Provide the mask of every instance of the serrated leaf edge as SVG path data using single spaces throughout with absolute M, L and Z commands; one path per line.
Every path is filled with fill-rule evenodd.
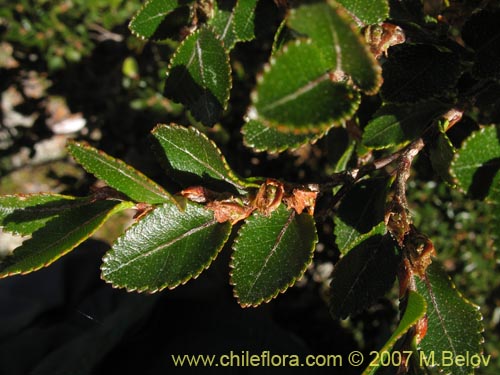
M 134 15 L 128 24 L 128 28 L 131 33 L 136 37 L 140 38 L 142 40 L 149 40 L 149 38 L 136 32 L 132 27 L 132 23 L 135 22 L 135 21 L 139 14 L 143 12 L 146 7 L 155 0 L 147 0 L 141 7 L 138 11 L 136 11 Z M 172 12 L 169 12 L 164 15 L 165 17 Z
M 108 154 L 101 150 L 95 148 L 86 142 L 80 141 L 69 140 L 66 147 L 71 156 L 81 165 L 83 169 L 99 178 L 96 174 L 88 170 L 88 168 L 80 162 L 79 158 L 73 154 L 70 147 L 75 146 L 84 149 L 102 157 L 105 159 L 111 159 L 111 161 L 116 163 L 131 173 L 132 177 L 138 176 L 138 180 L 132 178 L 132 180 L 142 186 L 148 191 L 155 194 L 169 202 L 173 203 L 177 205 L 178 203 L 170 193 L 169 193 L 158 184 L 138 170 L 123 161 Z M 144 186 L 143 182 L 144 182 L 145 181 L 151 186 Z M 111 186 L 106 180 L 105 182 L 110 186 Z M 128 194 L 122 191 L 120 191 L 126 195 Z M 140 202 L 143 203 L 152 203 L 150 202 Z M 144 181 L 140 180 L 142 178 Z
M 204 25 L 187 36 L 179 45 L 174 53 L 170 59 L 168 67 L 166 73 L 166 77 L 165 81 L 167 80 L 173 67 L 174 67 L 173 62 L 178 55 L 180 50 L 190 38 L 193 38 L 197 35 L 206 30 L 213 34 L 214 38 L 215 38 L 222 48 L 224 52 L 226 65 L 228 67 L 229 75 L 229 83 L 225 94 L 225 98 L 223 103 L 221 103 L 223 110 L 226 110 L 229 100 L 233 82 L 232 81 L 232 71 L 230 61 L 230 57 L 227 49 L 224 44 L 219 38 L 217 33 L 208 25 Z M 179 103 L 183 105 L 183 103 Z
M 296 283 L 303 275 L 313 260 L 315 248 L 318 241 L 318 237 L 316 228 L 314 228 L 314 239 L 308 260 L 304 264 L 298 275 L 292 278 L 289 283 L 280 289 L 278 288 L 272 295 L 265 297 L 254 303 L 242 303 L 239 296 L 236 291 L 235 287 L 236 285 L 233 280 L 234 260 L 234 255 L 237 251 L 236 247 L 239 239 L 241 237 L 240 232 L 244 227 L 248 226 L 248 220 L 246 220 L 244 224 L 239 228 L 237 236 L 233 242 L 232 249 L 233 251 L 230 260 L 230 285 L 233 286 L 233 295 L 236 299 L 239 305 L 244 308 L 249 307 L 257 307 L 263 303 L 267 303 L 276 298 L 280 294 L 282 294 Z M 288 226 L 295 219 L 296 213 L 294 210 L 290 210 L 290 216 L 293 219 L 288 219 Z M 253 216 L 259 213 L 254 212 L 249 219 Z M 307 213 L 303 213 L 303 215 L 308 215 Z
M 287 133 L 302 134 L 326 132 L 333 127 L 351 118 L 357 111 L 361 102 L 361 96 L 358 91 L 351 86 L 344 84 L 356 96 L 349 101 L 353 104 L 350 108 L 344 115 L 337 118 L 333 121 L 327 121 L 316 124 L 300 125 L 302 126 L 282 124 L 268 119 L 258 113 L 256 106 L 259 102 L 258 93 L 258 88 L 264 80 L 264 75 L 269 72 L 276 63 L 276 59 L 288 52 L 291 44 L 298 46 L 306 44 L 310 45 L 314 43 L 309 39 L 298 39 L 290 42 L 285 45 L 275 54 L 271 56 L 269 61 L 265 64 L 263 68 L 257 75 L 256 79 L 257 83 L 250 95 L 252 103 L 247 111 L 246 117 L 247 121 L 252 120 L 256 120 L 262 122 L 267 126 L 276 128 L 279 132 Z
M 249 187 L 255 187 L 254 184 L 249 184 L 239 178 L 229 165 L 221 151 L 213 140 L 212 140 L 205 134 L 194 127 L 191 126 L 187 127 L 173 123 L 168 124 L 157 124 L 151 132 L 155 138 L 157 133 L 161 128 L 170 128 L 186 132 L 191 132 L 211 144 L 217 154 L 220 158 L 228 175 L 229 176 L 220 176 L 221 180 L 232 185 L 237 188 L 244 191 Z M 218 171 L 212 170 L 215 174 L 219 175 Z
M 451 162 L 450 167 L 450 174 L 456 187 L 463 193 L 467 193 L 467 191 L 462 185 L 460 181 L 455 172 L 455 165 L 461 154 L 461 150 L 468 145 L 468 143 L 477 137 L 482 135 L 488 130 L 492 128 L 497 128 L 497 125 L 488 125 L 474 132 L 468 137 L 463 141 L 460 147 L 454 155 Z M 483 164 L 476 167 L 480 168 Z
M 320 139 L 327 135 L 332 128 L 336 126 L 336 124 L 332 124 L 329 128 L 323 129 L 318 133 L 315 134 L 310 138 L 303 141 L 299 141 L 279 147 L 258 147 L 254 144 L 250 143 L 246 136 L 246 132 L 245 127 L 250 122 L 248 122 L 241 128 L 241 132 L 243 136 L 243 144 L 247 147 L 251 149 L 256 152 L 280 153 L 287 150 L 294 151 L 307 144 L 314 144 Z M 267 129 L 270 129 L 270 126 L 266 125 L 267 121 L 263 119 L 253 121 L 258 121 L 262 123 Z M 279 131 L 278 129 L 275 130 Z
M 5 274 L 0 273 L 0 279 L 11 276 L 16 275 L 25 275 L 30 273 L 41 269 L 46 267 L 50 265 L 59 259 L 73 250 L 93 235 L 110 217 L 119 212 L 126 209 L 131 208 L 135 205 L 131 202 L 120 202 L 112 208 L 104 215 L 102 220 L 100 224 L 96 226 L 96 228 L 90 232 L 71 247 L 62 252 L 55 258 L 39 266 L 28 269 L 29 270 L 9 272 Z M 15 254 L 16 249 L 14 249 L 13 254 Z M 93 219 L 98 216 L 97 214 Z M 27 240 L 28 242 L 31 238 Z
M 213 219 L 201 225 L 199 230 L 205 229 L 211 226 L 223 225 L 229 227 L 224 240 L 222 241 L 221 245 L 215 248 L 213 256 L 199 269 L 192 274 L 181 280 L 177 283 L 173 285 L 163 285 L 158 288 L 153 288 L 143 287 L 145 288 L 130 287 L 125 284 L 117 284 L 107 280 L 104 274 L 105 263 L 107 262 L 107 258 L 113 249 L 115 241 L 109 250 L 104 254 L 100 268 L 101 273 L 100 278 L 114 289 L 124 289 L 128 292 L 134 292 L 151 294 L 159 292 L 165 289 L 172 290 L 181 285 L 185 285 L 188 281 L 196 279 L 207 269 L 208 269 L 219 254 L 228 240 L 232 230 L 232 226 L 229 222 L 219 223 L 213 217 Z M 126 230 L 128 231 L 137 225 L 154 210 L 145 215 Z

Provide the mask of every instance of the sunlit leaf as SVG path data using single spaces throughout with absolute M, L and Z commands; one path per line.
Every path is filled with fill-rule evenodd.
M 271 153 L 276 152 L 281 152 L 288 149 L 293 150 L 307 143 L 313 143 L 324 135 L 327 130 L 316 133 L 312 129 L 310 133 L 301 133 L 297 134 L 281 131 L 277 128 L 272 126 L 266 126 L 263 121 L 251 120 L 244 125 L 242 129 L 245 145 L 252 148 L 256 151 L 266 151 Z
M 253 100 L 256 113 L 249 112 L 250 119 L 263 119 L 271 126 L 277 127 L 281 132 L 300 133 L 320 132 L 351 117 L 358 107 L 360 98 L 358 93 L 346 84 L 332 81 L 328 72 L 329 67 L 316 46 L 305 42 L 296 42 L 285 47 L 271 62 L 259 81 Z
M 333 2 L 329 4 L 319 2 L 312 4 L 306 4 L 291 10 L 288 20 L 288 26 L 303 35 L 309 37 L 312 43 L 317 46 L 327 65 L 329 70 L 349 76 L 359 89 L 369 94 L 373 94 L 377 92 L 381 84 L 381 69 L 356 29 L 355 25 L 345 11 Z M 302 61 L 311 61 L 307 59 Z
M 166 191 L 139 171 L 128 165 L 122 161 L 114 158 L 99 150 L 98 150 L 83 142 L 70 142 L 67 147 L 69 152 L 75 159 L 80 164 L 89 172 L 105 182 L 110 186 L 125 194 L 131 199 L 137 202 L 141 202 L 153 204 L 168 202 L 175 202 L 174 198 Z
M 41 228 L 34 232 L 31 238 L 14 250 L 13 254 L 3 259 L 0 265 L 0 278 L 17 274 L 25 274 L 49 265 L 73 249 L 89 237 L 111 216 L 115 213 L 127 208 L 131 208 L 134 203 L 113 201 L 94 201 L 89 200 L 87 204 L 65 211 L 48 222 Z
M 345 7 L 354 19 L 358 20 L 364 24 L 376 24 L 381 22 L 385 20 L 389 15 L 389 7 L 388 0 L 373 0 L 369 1 L 361 0 L 335 0 L 340 4 Z
M 246 221 L 239 231 L 233 247 L 234 251 L 231 263 L 232 272 L 231 281 L 234 287 L 234 293 L 241 306 L 257 306 L 263 302 L 267 302 L 291 286 L 300 278 L 311 261 L 317 237 L 314 219 L 308 214 L 297 215 L 294 210 L 289 210 L 282 204 L 268 216 L 255 211 Z
M 457 358 L 463 358 L 481 354 L 483 338 L 481 334 L 483 327 L 481 322 L 482 318 L 479 308 L 463 297 L 457 290 L 438 262 L 434 261 L 427 269 L 425 279 L 416 278 L 418 292 L 424 297 L 427 303 L 427 310 L 428 324 L 427 333 L 419 345 L 421 364 L 426 364 L 421 358 L 428 359 L 430 367 L 437 366 L 444 374 L 463 375 L 473 374 L 473 367 L 471 363 L 456 363 Z
M 379 351 L 379 356 L 376 358 L 381 358 L 385 353 L 389 353 L 395 344 L 403 335 L 407 333 L 410 328 L 416 324 L 418 320 L 424 316 L 427 308 L 427 304 L 424 298 L 419 294 L 413 291 L 409 291 L 403 316 L 400 320 L 397 328 Z M 380 361 L 372 361 L 362 374 L 363 375 L 374 375 L 381 364 Z M 416 356 L 416 353 L 412 354 Z
M 87 200 L 59 194 L 39 193 L 41 194 L 24 194 L 0 196 L 0 226 L 6 231 L 16 233 L 22 235 L 29 235 L 44 226 L 46 222 L 52 219 L 66 210 L 87 204 Z
M 134 34 L 143 38 L 149 38 L 153 36 L 166 17 L 180 5 L 181 1 L 175 0 L 149 0 L 144 5 L 137 13 L 131 21 L 129 27 Z
M 180 211 L 176 205 L 167 203 L 158 207 L 130 228 L 113 244 L 112 249 L 103 257 L 102 274 L 103 279 L 117 287 L 121 287 L 131 290 L 153 292 L 168 288 L 173 288 L 199 275 L 215 258 L 228 238 L 231 228 L 229 223 L 220 224 L 214 218 L 213 212 L 208 210 L 201 206 L 187 201 L 185 210 Z
M 244 183 L 238 179 L 227 163 L 217 146 L 204 134 L 192 127 L 187 128 L 173 124 L 168 125 L 159 125 L 151 132 L 158 142 L 157 153 L 161 158 L 169 172 L 173 172 L 173 176 L 177 178 L 180 182 L 187 184 L 199 184 L 203 182 L 220 182 L 231 185 L 238 190 L 244 191 L 245 187 Z
M 488 192 L 491 187 L 494 177 L 500 168 L 500 146 L 499 129 L 495 126 L 487 126 L 479 131 L 475 132 L 463 142 L 462 146 L 457 151 L 451 165 L 451 173 L 460 188 L 472 196 L 478 198 L 483 198 L 488 195 Z
M 228 53 L 215 33 L 207 27 L 203 27 L 186 38 L 178 48 L 170 62 L 169 69 L 165 85 L 165 96 L 188 107 L 195 118 L 207 125 L 213 125 L 219 118 L 227 105 L 231 84 L 231 73 Z

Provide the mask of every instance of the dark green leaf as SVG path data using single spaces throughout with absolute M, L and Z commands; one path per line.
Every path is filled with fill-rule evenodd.
M 214 125 L 227 105 L 231 86 L 231 73 L 228 53 L 214 32 L 207 28 L 203 27 L 186 38 L 178 48 L 174 56 L 171 60 L 165 86 L 165 96 L 188 107 L 196 119 L 207 125 Z
M 289 27 L 310 38 L 313 44 L 318 48 L 326 63 L 329 70 L 349 76 L 357 87 L 368 94 L 373 94 L 377 92 L 381 84 L 381 71 L 380 67 L 367 47 L 363 39 L 356 30 L 355 25 L 343 9 L 331 2 L 332 6 L 324 3 L 307 4 L 291 10 L 288 20 Z M 303 60 L 309 63 L 313 56 L 309 59 Z
M 369 1 L 361 0 L 335 0 L 340 4 L 346 8 L 355 20 L 359 20 L 362 24 L 376 24 L 380 23 L 386 19 L 389 15 L 389 7 L 388 0 L 373 0 Z
M 352 88 L 343 83 L 333 82 L 328 73 L 328 66 L 315 45 L 297 41 L 287 46 L 274 58 L 259 80 L 256 92 L 252 99 L 256 110 L 250 110 L 249 114 L 250 120 L 262 119 L 271 126 L 277 127 L 281 132 L 300 133 L 320 132 L 351 117 L 358 107 L 360 99 L 359 94 Z
M 124 209 L 132 207 L 134 203 L 113 201 L 99 201 L 93 202 L 89 200 L 87 204 L 65 211 L 58 216 L 47 222 L 45 226 L 33 233 L 32 237 L 24 242 L 21 246 L 15 249 L 13 254 L 3 259 L 0 265 L 0 278 L 21 273 L 25 274 L 49 265 L 73 249 L 89 237 L 113 214 Z
M 161 187 L 137 170 L 118 159 L 112 157 L 103 152 L 92 147 L 86 143 L 82 142 L 70 142 L 67 147 L 69 152 L 75 159 L 80 164 L 89 172 L 105 182 L 110 186 L 125 194 L 131 199 L 137 202 L 141 202 L 153 204 L 163 203 L 168 201 L 176 203 L 174 198 Z
M 471 16 L 464 26 L 462 32 L 462 38 L 467 44 L 475 50 L 475 64 L 473 70 L 480 78 L 500 78 L 500 25 L 498 21 L 500 14 L 500 10 L 492 11 L 487 10 L 477 13 Z
M 430 145 L 430 155 L 429 157 L 433 168 L 439 175 L 443 180 L 450 184 L 453 184 L 453 179 L 450 173 L 450 167 L 453 157 L 455 153 L 455 149 L 453 145 L 445 132 L 441 132 L 433 141 Z
M 358 183 L 353 189 L 349 191 L 343 199 L 338 211 L 334 218 L 335 227 L 334 232 L 339 250 L 344 255 L 356 245 L 360 242 L 360 236 L 369 232 L 376 226 L 384 220 L 386 198 L 387 194 L 388 182 L 386 179 L 371 179 L 364 182 Z M 385 225 L 378 229 L 381 231 L 385 231 Z
M 297 134 L 281 131 L 277 128 L 270 126 L 266 126 L 263 121 L 251 120 L 244 125 L 242 129 L 245 145 L 252 148 L 256 151 L 266 151 L 271 153 L 276 152 L 281 152 L 288 149 L 294 150 L 307 143 L 313 143 L 318 139 L 324 136 L 328 129 L 317 133 L 313 131 L 309 133 L 303 133 Z
M 234 252 L 231 264 L 232 269 L 231 282 L 234 286 L 234 293 L 241 306 L 257 306 L 263 302 L 267 302 L 294 284 L 297 279 L 301 277 L 312 260 L 313 253 L 317 238 L 315 224 L 312 216 L 305 214 L 297 215 L 294 210 L 289 210 L 282 204 L 268 216 L 255 211 L 247 220 L 238 232 L 238 236 L 233 246 Z
M 461 72 L 461 64 L 457 54 L 438 49 L 431 45 L 423 45 L 401 44 L 391 48 L 390 57 L 384 65 L 382 92 L 384 99 L 391 102 L 415 102 L 435 97 L 449 96 L 453 94 L 453 88 L 456 84 Z
M 205 135 L 194 128 L 187 128 L 173 124 L 169 125 L 159 125 L 151 132 L 159 144 L 158 154 L 162 153 L 165 158 L 166 166 L 169 171 L 183 172 L 174 176 L 180 181 L 189 184 L 207 182 L 213 180 L 229 184 L 238 190 L 245 191 L 245 184 L 237 178 L 228 165 L 225 159 L 215 144 Z
M 102 274 L 103 279 L 117 287 L 123 287 L 130 291 L 132 290 L 154 292 L 167 288 L 173 288 L 197 276 L 210 265 L 227 240 L 232 226 L 228 223 L 219 224 L 214 218 L 213 212 L 208 210 L 202 206 L 187 201 L 185 211 L 180 211 L 176 205 L 168 203 L 158 207 L 144 218 L 127 230 L 125 234 L 118 238 L 109 252 L 103 257 Z
M 460 188 L 475 198 L 483 198 L 487 196 L 493 180 L 500 167 L 500 141 L 497 126 L 488 126 L 474 133 L 464 141 L 461 147 L 456 153 L 451 165 L 451 173 Z
M 137 13 L 131 21 L 129 25 L 130 30 L 136 35 L 143 38 L 149 38 L 153 36 L 166 17 L 180 5 L 178 0 L 149 0 L 144 5 Z
M 223 42 L 225 47 L 228 51 L 232 49 L 237 42 L 251 40 L 255 37 L 254 32 L 254 13 L 257 0 L 225 0 L 215 3 L 216 7 L 215 15 L 209 22 L 218 36 Z
M 409 291 L 406 305 L 404 313 L 400 321 L 398 326 L 394 332 L 384 345 L 379 351 L 380 357 L 391 350 L 395 343 L 413 326 L 426 314 L 427 304 L 424 298 L 419 294 L 413 291 Z M 362 375 L 374 375 L 380 366 L 380 361 L 376 362 L 372 362 L 369 367 L 366 368 Z
M 394 283 L 399 259 L 396 253 L 396 246 L 389 236 L 376 235 L 367 239 L 355 247 L 336 264 L 332 275 L 330 301 L 330 312 L 334 318 L 344 318 L 369 306 L 388 291 Z
M 14 195 L 0 196 L 0 226 L 6 231 L 16 233 L 22 235 L 29 235 L 44 226 L 46 222 L 52 219 L 64 211 L 87 203 L 85 199 L 75 199 L 74 197 L 56 194 L 40 193 L 42 194 Z
M 471 364 L 458 364 L 454 361 L 460 356 L 467 357 L 481 354 L 483 338 L 481 334 L 483 327 L 481 323 L 482 317 L 478 307 L 466 300 L 456 289 L 440 265 L 435 261 L 427 268 L 426 279 L 416 278 L 418 292 L 424 297 L 427 303 L 427 310 L 428 324 L 427 333 L 419 345 L 421 364 L 423 356 L 428 359 L 434 357 L 434 363 L 444 374 L 467 375 L 474 373 Z
M 387 104 L 374 114 L 373 118 L 368 124 L 364 130 L 363 137 L 363 144 L 368 147 L 376 149 L 386 148 L 403 144 L 421 136 L 434 119 L 438 117 L 446 111 L 447 107 L 436 101 L 427 101 L 411 105 L 403 105 Z

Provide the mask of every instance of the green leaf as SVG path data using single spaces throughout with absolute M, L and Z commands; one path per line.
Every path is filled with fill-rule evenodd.
M 298 41 L 283 48 L 281 52 L 271 60 L 271 64 L 267 67 L 258 82 L 257 89 L 253 96 L 254 108 L 249 111 L 249 120 L 255 120 L 259 119 L 283 132 L 294 133 L 322 132 L 352 116 L 359 106 L 360 96 L 355 90 L 344 83 L 333 82 L 330 78 L 328 71 L 329 66 L 325 62 L 319 50 L 315 45 L 304 42 Z
M 377 24 L 382 22 L 389 17 L 389 5 L 387 0 L 373 0 L 369 1 L 363 0 L 335 0 L 340 4 L 350 13 L 354 20 L 359 21 L 364 25 Z
M 463 143 L 461 147 L 456 153 L 451 165 L 451 174 L 455 179 L 460 189 L 476 198 L 483 198 L 487 196 L 493 180 L 500 167 L 500 148 L 499 129 L 495 126 L 487 126 L 469 136 Z
M 356 26 L 342 8 L 330 1 L 330 5 L 323 3 L 307 4 L 291 10 L 288 20 L 288 26 L 302 34 L 308 36 L 312 42 L 316 46 L 327 63 L 328 70 L 345 74 L 350 77 L 358 88 L 368 94 L 375 94 L 382 84 L 380 67 L 366 45 L 364 40 L 356 30 Z M 309 64 L 311 59 L 305 59 Z
M 425 299 L 427 303 L 427 310 L 428 324 L 427 333 L 419 345 L 421 363 L 423 358 L 434 358 L 434 363 L 444 374 L 463 375 L 473 374 L 473 366 L 466 364 L 458 365 L 455 361 L 459 356 L 468 357 L 477 354 L 481 354 L 483 338 L 481 334 L 483 327 L 481 323 L 482 317 L 478 307 L 467 300 L 459 293 L 438 262 L 434 261 L 426 270 L 426 279 L 415 278 L 418 291 Z M 448 361 L 442 361 L 447 355 Z
M 44 226 L 46 222 L 52 219 L 66 210 L 77 207 L 86 203 L 86 199 L 76 199 L 74 197 L 56 194 L 41 193 L 41 194 L 14 195 L 0 196 L 0 226 L 6 231 L 16 233 L 22 235 L 29 235 Z
M 132 19 L 129 25 L 129 29 L 137 36 L 144 38 L 149 38 L 153 37 L 155 33 L 167 16 L 181 5 L 178 0 L 148 0 Z
M 214 32 L 207 27 L 203 27 L 186 38 L 179 47 L 171 60 L 165 86 L 165 96 L 175 101 L 186 105 L 196 119 L 207 125 L 215 124 L 226 107 L 229 97 L 231 85 L 231 72 L 228 53 Z
M 438 174 L 442 179 L 451 185 L 454 184 L 453 179 L 450 173 L 450 168 L 454 155 L 456 151 L 455 148 L 448 137 L 445 132 L 440 132 L 436 138 L 431 142 L 429 149 L 430 156 L 429 157 L 433 168 Z
M 73 249 L 93 234 L 113 214 L 122 210 L 133 207 L 133 203 L 129 202 L 107 201 L 109 200 L 92 202 L 90 199 L 87 204 L 65 211 L 58 216 L 47 222 L 45 226 L 34 232 L 31 238 L 27 240 L 19 247 L 15 249 L 13 254 L 3 259 L 0 265 L 0 278 L 17 274 L 25 274 L 49 265 Z
M 315 224 L 312 216 L 305 214 L 297 215 L 294 210 L 289 210 L 282 204 L 267 217 L 257 211 L 249 217 L 239 231 L 233 247 L 234 251 L 231 263 L 232 272 L 231 277 L 231 282 L 234 287 L 234 293 L 239 302 L 243 307 L 259 305 L 263 302 L 267 302 L 291 286 L 301 277 L 312 260 L 313 253 L 317 238 Z
M 391 351 L 395 343 L 426 314 L 427 304 L 424 298 L 419 294 L 413 291 L 409 291 L 405 310 L 397 328 L 381 349 L 380 349 L 378 358 Z M 365 369 L 362 375 L 374 375 L 380 366 L 380 361 L 375 361 L 370 364 L 370 366 Z
M 167 203 L 160 206 L 126 231 L 124 235 L 118 238 L 110 251 L 103 257 L 102 274 L 103 279 L 117 287 L 123 287 L 130 291 L 135 290 L 140 291 L 154 292 L 167 288 L 174 288 L 180 284 L 196 277 L 211 264 L 227 240 L 231 230 L 231 225 L 227 223 L 220 224 L 214 219 L 213 212 L 201 206 L 187 201 L 185 211 L 180 211 L 175 204 Z
M 330 312 L 334 318 L 344 318 L 369 306 L 388 291 L 394 282 L 399 261 L 395 244 L 389 236 L 376 235 L 367 239 L 355 247 L 336 264 L 332 275 L 330 301 Z
M 254 32 L 254 13 L 257 0 L 228 0 L 224 0 L 213 4 L 217 7 L 216 8 L 214 17 L 209 22 L 215 32 L 223 43 L 225 48 L 229 51 L 233 48 L 236 43 L 240 41 L 247 41 L 251 40 L 255 37 Z
M 335 240 L 341 254 L 345 255 L 364 238 L 363 234 L 369 233 L 374 227 L 379 225 L 384 219 L 388 182 L 386 179 L 370 179 L 354 186 L 344 197 L 334 218 L 335 228 L 334 227 Z M 381 234 L 385 233 L 385 225 L 383 225 L 375 231 Z
M 329 129 L 317 133 L 311 130 L 309 133 L 303 133 L 297 134 L 279 131 L 279 129 L 271 126 L 266 126 L 263 121 L 251 120 L 245 124 L 241 130 L 244 137 L 244 142 L 247 147 L 251 147 L 256 151 L 266 151 L 272 153 L 278 153 L 288 149 L 294 150 L 307 143 L 314 143 L 320 138 L 324 136 Z
M 411 105 L 403 105 L 387 104 L 383 106 L 374 114 L 373 118 L 365 128 L 362 138 L 363 144 L 367 147 L 377 149 L 386 148 L 403 144 L 421 136 L 431 123 L 435 119 L 444 113 L 449 108 L 444 105 L 436 101 L 426 101 Z
M 381 90 L 383 98 L 387 101 L 400 103 L 407 102 L 415 102 L 436 97 L 444 97 L 453 95 L 455 87 L 462 70 L 459 56 L 455 53 L 426 44 L 409 44 L 405 43 L 392 47 L 389 59 L 384 63 L 383 76 L 383 84 Z
M 92 147 L 86 143 L 70 141 L 67 147 L 69 152 L 75 159 L 78 163 L 82 165 L 87 172 L 91 173 L 108 184 L 108 185 L 125 194 L 133 201 L 154 204 L 164 203 L 168 201 L 175 202 L 174 198 L 161 187 L 137 170 L 118 159 L 112 157 L 103 152 Z
M 222 154 L 215 144 L 205 135 L 196 129 L 191 127 L 187 128 L 173 124 L 168 125 L 159 125 L 151 132 L 158 142 L 158 148 L 157 153 L 164 158 L 165 167 L 170 171 L 179 172 L 175 176 L 179 181 L 189 184 L 199 184 L 202 182 L 220 182 L 231 185 L 239 191 L 245 191 L 245 184 L 236 177 L 235 173 L 231 170 Z

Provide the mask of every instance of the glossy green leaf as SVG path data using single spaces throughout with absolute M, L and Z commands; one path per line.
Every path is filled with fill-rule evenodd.
M 149 0 L 144 5 L 137 13 L 131 21 L 129 25 L 130 30 L 136 35 L 143 38 L 151 38 L 157 30 L 166 17 L 178 7 L 180 6 L 180 1 L 176 0 Z
M 45 226 L 34 232 L 31 238 L 27 240 L 19 247 L 14 250 L 13 254 L 3 259 L 0 265 L 0 278 L 17 274 L 25 274 L 49 265 L 73 249 L 89 237 L 113 214 L 124 209 L 132 207 L 134 203 L 113 201 L 94 201 L 89 200 L 87 204 L 65 211 L 45 224 Z
M 301 133 L 297 134 L 281 131 L 277 128 L 272 126 L 266 126 L 263 121 L 251 120 L 244 125 L 241 131 L 243 132 L 245 146 L 253 148 L 256 151 L 266 151 L 271 153 L 280 152 L 289 149 L 294 150 L 307 143 L 314 143 L 318 139 L 324 136 L 329 129 L 317 133 L 312 130 L 308 133 Z
M 426 314 L 427 304 L 424 298 L 419 294 L 413 291 L 409 291 L 405 308 L 404 313 L 396 329 L 391 336 L 380 350 L 379 352 L 380 356 L 378 358 L 391 351 L 396 342 Z M 373 361 L 364 371 L 361 375 L 374 375 L 380 366 L 380 361 Z
M 158 207 L 126 231 L 113 245 L 111 250 L 105 255 L 101 269 L 103 279 L 117 287 L 122 287 L 131 290 L 154 292 L 167 288 L 173 288 L 197 276 L 210 265 L 227 240 L 232 226 L 228 223 L 219 224 L 214 218 L 213 212 L 201 206 L 187 201 L 185 211 L 180 211 L 175 204 L 167 203 Z
M 268 216 L 255 211 L 246 221 L 239 231 L 233 247 L 234 251 L 231 263 L 232 272 L 231 277 L 231 282 L 234 287 L 234 293 L 241 306 L 257 306 L 263 302 L 267 302 L 291 286 L 301 277 L 312 260 L 313 253 L 317 239 L 315 224 L 312 216 L 304 213 L 298 216 L 294 210 L 289 210 L 282 204 Z
M 468 357 L 481 354 L 483 338 L 481 334 L 483 327 L 481 322 L 482 318 L 479 308 L 464 298 L 457 290 L 438 262 L 434 261 L 426 270 L 426 279 L 415 278 L 418 291 L 425 299 L 427 303 L 427 310 L 428 324 L 427 333 L 419 345 L 420 355 L 420 363 L 425 364 L 421 358 L 429 360 L 430 367 L 437 366 L 444 374 L 463 375 L 473 374 L 473 369 L 470 363 L 459 364 L 455 361 L 459 356 Z
M 253 96 L 254 109 L 249 111 L 249 120 L 261 119 L 271 126 L 277 127 L 281 132 L 298 133 L 307 133 L 324 131 L 334 125 L 352 116 L 359 106 L 360 96 L 355 90 L 344 83 L 333 82 L 328 72 L 329 66 L 321 55 L 319 48 L 312 44 L 305 42 L 298 41 L 287 46 L 277 55 L 273 59 L 259 80 L 256 91 Z
M 451 165 L 451 173 L 460 188 L 472 196 L 478 198 L 483 198 L 487 196 L 493 180 L 500 167 L 500 146 L 499 129 L 495 126 L 487 126 L 473 134 L 463 142 L 462 146 L 457 151 Z
M 214 4 L 216 8 L 214 17 L 209 22 L 218 36 L 223 42 L 225 47 L 228 51 L 232 49 L 237 42 L 242 41 L 247 41 L 251 40 L 255 37 L 254 32 L 254 20 L 255 16 L 254 12 L 256 6 L 257 0 L 224 0 Z
M 288 26 L 303 35 L 308 36 L 313 44 L 317 47 L 324 58 L 329 70 L 349 76 L 357 87 L 368 94 L 375 94 L 382 83 L 380 67 L 356 29 L 355 25 L 345 11 L 333 2 L 330 4 L 320 3 L 308 4 L 292 9 L 288 18 Z M 310 63 L 313 55 L 310 59 L 302 60 Z
M 369 1 L 363 0 L 335 0 L 340 4 L 350 13 L 353 19 L 365 25 L 373 24 L 377 24 L 382 22 L 389 17 L 389 7 L 388 0 L 373 0 Z
M 29 235 L 44 226 L 46 222 L 52 219 L 66 210 L 77 207 L 86 203 L 86 199 L 76 199 L 74 197 L 56 194 L 40 193 L 42 194 L 25 194 L 0 196 L 0 226 L 6 231 L 16 233 L 22 235 Z
M 388 60 L 384 63 L 383 76 L 383 84 L 381 90 L 382 95 L 386 101 L 399 103 L 408 102 L 415 102 L 432 98 L 453 95 L 455 86 L 462 71 L 459 56 L 453 52 L 440 49 L 428 44 L 410 44 L 406 43 L 391 47 L 391 52 Z
M 217 122 L 228 102 L 231 85 L 231 72 L 228 53 L 215 33 L 207 27 L 203 27 L 186 38 L 179 47 L 171 60 L 165 86 L 165 96 L 175 101 L 186 105 L 196 119 L 207 125 L 212 125 Z
M 163 203 L 168 201 L 175 202 L 174 198 L 166 191 L 139 171 L 120 160 L 112 157 L 103 152 L 92 147 L 86 143 L 73 141 L 68 144 L 67 149 L 77 162 L 82 165 L 87 172 L 91 173 L 108 184 L 108 185 L 125 194 L 134 201 L 155 204 Z
M 330 286 L 330 312 L 334 318 L 344 318 L 369 306 L 388 291 L 394 283 L 399 261 L 395 244 L 389 236 L 376 235 L 367 239 L 355 247 L 335 265 Z
M 401 105 L 389 104 L 385 105 L 373 115 L 373 119 L 369 122 L 364 131 L 362 139 L 364 145 L 370 148 L 379 149 L 400 145 L 420 137 L 433 121 L 447 110 L 446 106 L 436 101 L 428 101 L 410 105 Z
M 181 182 L 189 184 L 199 184 L 202 182 L 221 182 L 231 185 L 239 191 L 245 191 L 245 184 L 237 178 L 228 165 L 225 159 L 215 144 L 205 135 L 196 129 L 191 127 L 187 128 L 173 124 L 169 125 L 159 125 L 151 132 L 158 142 L 158 148 L 157 152 L 162 158 L 166 168 L 170 171 L 175 172 L 174 176 Z
M 367 234 L 376 226 L 384 220 L 385 208 L 388 184 L 386 179 L 372 179 L 359 183 L 350 190 L 343 199 L 340 205 L 337 213 L 334 217 L 335 229 L 334 227 L 335 240 L 341 254 L 346 254 L 364 238 L 363 234 Z M 383 225 L 375 231 L 377 233 L 384 234 L 385 226 Z

